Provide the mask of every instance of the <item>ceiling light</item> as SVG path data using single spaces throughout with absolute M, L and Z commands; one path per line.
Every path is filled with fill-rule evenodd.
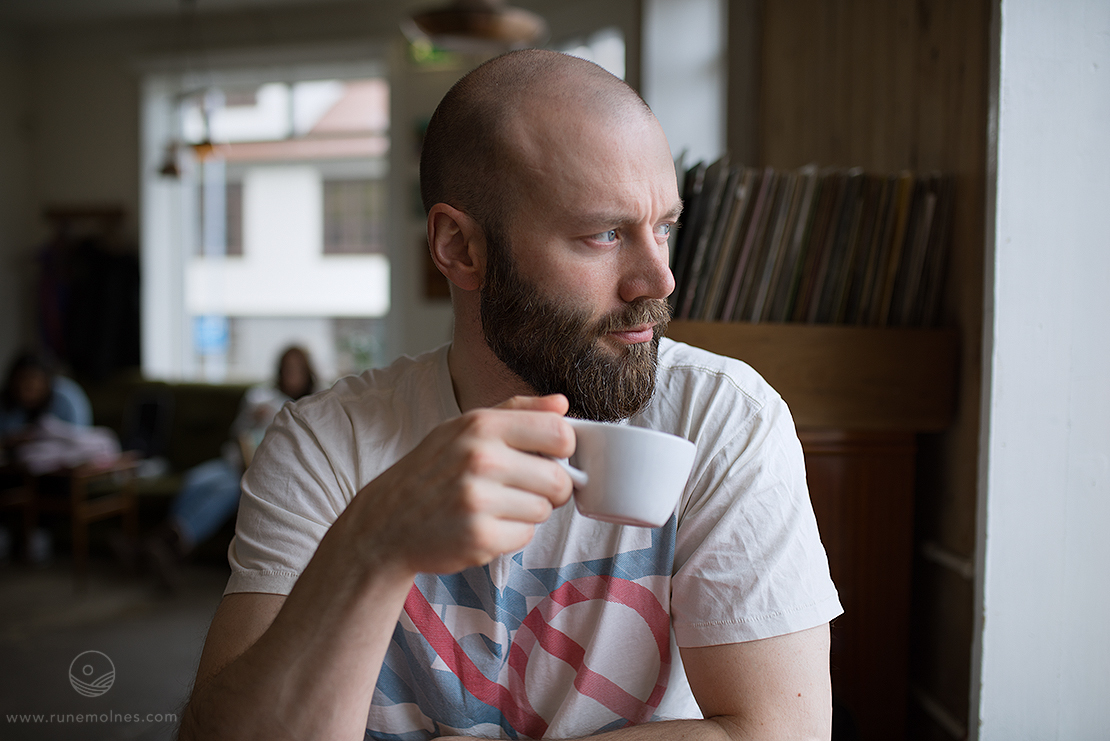
M 535 13 L 506 5 L 504 0 L 455 0 L 444 7 L 414 13 L 411 20 L 416 29 L 436 46 L 445 49 L 461 51 L 503 51 L 531 46 L 546 39 L 547 25 L 543 18 Z M 406 24 L 402 26 L 411 39 L 413 29 Z

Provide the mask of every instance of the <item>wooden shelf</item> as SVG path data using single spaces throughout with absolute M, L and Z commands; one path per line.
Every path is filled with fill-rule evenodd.
M 668 330 L 668 337 L 724 355 L 742 359 L 760 373 L 787 401 L 798 428 L 936 432 L 946 429 L 954 419 L 960 342 L 956 329 L 900 329 L 798 324 L 763 324 L 673 321 Z

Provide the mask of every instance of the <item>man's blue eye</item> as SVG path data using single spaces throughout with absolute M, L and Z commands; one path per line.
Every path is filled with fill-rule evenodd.
M 613 229 L 595 235 L 596 239 L 601 242 L 613 242 L 617 240 L 617 230 Z
M 668 236 L 671 232 L 673 225 L 669 223 L 659 225 L 656 229 L 656 233 L 662 236 Z

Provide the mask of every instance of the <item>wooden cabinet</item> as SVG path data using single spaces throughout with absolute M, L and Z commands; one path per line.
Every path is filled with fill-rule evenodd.
M 912 555 L 916 433 L 943 431 L 954 415 L 958 361 L 958 336 L 952 330 L 878 329 L 833 326 L 673 322 L 668 336 L 749 363 L 775 387 L 791 407 L 804 451 L 811 498 L 845 613 L 833 622 L 832 677 L 835 698 L 858 731 L 860 741 L 904 738 L 908 695 L 909 620 Z
M 832 578 L 837 586 L 845 613 L 833 622 L 831 665 L 834 693 L 840 713 L 849 712 L 861 739 L 891 739 L 904 737 L 908 695 L 909 625 L 913 532 L 914 432 L 800 430 L 813 506 L 828 556 Z

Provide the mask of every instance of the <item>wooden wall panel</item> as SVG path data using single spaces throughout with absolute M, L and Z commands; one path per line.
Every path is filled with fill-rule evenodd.
M 793 168 L 812 161 L 827 165 L 856 165 L 879 171 L 893 170 L 911 165 L 906 157 L 915 133 L 912 80 L 914 75 L 914 48 L 912 43 L 913 3 L 906 0 L 853 0 L 837 2 L 811 0 L 777 0 L 763 4 L 761 127 L 761 153 L 764 164 Z
M 945 324 L 958 329 L 961 341 L 958 397 L 953 425 L 945 433 L 919 436 L 916 538 L 969 563 L 975 551 L 984 264 L 988 89 L 991 15 L 997 11 L 997 0 L 763 0 L 754 12 L 746 1 L 734 0 L 729 4 L 759 26 L 759 102 L 752 112 L 757 119 L 759 164 L 787 168 L 814 162 L 822 165 L 861 166 L 871 171 L 940 170 L 955 174 L 957 195 L 943 315 Z M 945 655 L 937 658 L 950 676 L 962 666 L 970 673 L 970 655 L 963 634 L 950 626 L 973 623 L 970 603 L 952 596 L 953 590 L 930 590 L 914 598 L 932 617 L 915 625 L 915 640 Z M 941 685 L 940 675 L 919 662 L 914 680 L 953 717 L 967 717 L 966 700 Z
M 727 120 L 726 145 L 733 162 L 754 165 L 759 162 L 759 152 L 761 45 L 761 0 L 730 0 L 728 8 L 728 20 L 726 53 L 728 67 L 726 113 Z
M 762 3 L 758 16 L 761 27 L 759 129 L 761 164 L 792 168 L 812 161 L 825 165 L 858 165 L 873 171 L 940 170 L 955 174 L 957 195 L 943 315 L 945 324 L 959 328 L 961 336 L 960 390 L 955 423 L 943 436 L 922 442 L 922 464 L 932 475 L 922 479 L 930 494 L 923 501 L 922 534 L 965 558 L 974 554 L 982 310 L 989 31 L 992 2 L 980 0 L 776 0 Z

